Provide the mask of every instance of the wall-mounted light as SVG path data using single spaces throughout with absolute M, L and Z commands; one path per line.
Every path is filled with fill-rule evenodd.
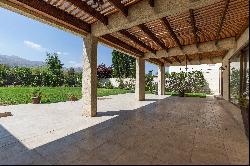
M 226 69 L 222 66 L 218 69 L 224 71 Z M 225 65 L 225 67 L 226 67 L 226 66 Z

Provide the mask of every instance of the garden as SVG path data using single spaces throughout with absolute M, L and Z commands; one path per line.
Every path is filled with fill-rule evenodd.
M 39 104 L 40 103 L 52 103 L 68 101 L 75 101 L 82 98 L 81 86 L 82 82 L 82 72 L 76 72 L 74 68 L 65 69 L 58 56 L 56 53 L 47 53 L 46 66 L 29 68 L 27 67 L 13 67 L 0 64 L 0 105 L 24 104 L 29 103 Z M 112 53 L 112 66 L 107 66 L 103 64 L 98 65 L 97 70 L 98 88 L 97 95 L 98 97 L 112 95 L 122 94 L 135 91 L 135 60 L 134 58 L 115 50 Z M 206 94 L 210 93 L 207 83 L 201 71 L 194 71 L 192 72 L 166 73 L 166 95 L 193 97 L 206 97 Z M 153 71 L 149 71 L 145 76 L 145 89 L 146 93 L 157 94 L 157 81 L 154 79 L 158 76 L 153 75 Z M 118 84 L 116 87 L 110 80 L 110 78 L 114 78 Z

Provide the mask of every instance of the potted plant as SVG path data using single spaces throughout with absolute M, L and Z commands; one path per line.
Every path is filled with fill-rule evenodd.
M 40 89 L 34 89 L 32 93 L 32 103 L 35 104 L 40 104 L 41 102 L 41 93 Z
M 73 94 L 69 94 L 69 101 L 77 101 L 79 99 Z

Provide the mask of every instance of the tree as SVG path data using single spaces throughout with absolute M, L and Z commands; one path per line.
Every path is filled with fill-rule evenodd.
M 63 65 L 58 57 L 59 56 L 55 53 L 51 54 L 52 53 L 47 53 L 47 57 L 46 61 L 48 72 L 46 73 L 45 84 L 51 86 L 59 86 L 63 85 L 64 82 L 63 71 L 62 69 Z
M 118 78 L 135 78 L 136 69 L 136 65 L 135 58 L 132 57 L 128 55 L 115 50 L 113 50 L 112 55 L 112 67 L 113 69 L 112 76 Z
M 65 84 L 71 87 L 74 86 L 76 86 L 76 83 L 77 81 L 74 68 L 71 67 L 67 72 L 65 75 Z
M 97 77 L 98 79 L 107 78 L 111 78 L 112 76 L 112 67 L 106 67 L 106 65 L 104 64 L 100 64 L 99 66 L 98 64 L 97 71 Z

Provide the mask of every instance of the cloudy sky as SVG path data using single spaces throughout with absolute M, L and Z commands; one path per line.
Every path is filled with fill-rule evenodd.
M 83 39 L 70 33 L 61 30 L 45 24 L 39 22 L 15 13 L 4 9 L 0 8 L 0 18 L 1 22 L 0 29 L 0 54 L 9 55 L 15 55 L 29 60 L 38 61 L 44 61 L 46 58 L 46 52 L 56 52 L 59 56 L 61 60 L 65 67 L 82 67 L 82 59 Z M 98 44 L 98 64 L 103 63 L 107 65 L 111 65 L 112 61 L 112 57 L 111 55 L 112 49 L 108 47 Z M 155 73 L 157 70 L 155 65 L 147 64 L 146 62 L 146 72 L 153 69 Z

